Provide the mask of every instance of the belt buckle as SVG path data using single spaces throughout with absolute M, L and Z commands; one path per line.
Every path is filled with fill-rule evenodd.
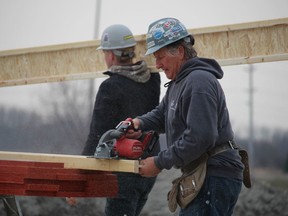
M 232 141 L 229 140 L 228 143 L 231 148 L 231 149 L 235 149 L 233 145 Z

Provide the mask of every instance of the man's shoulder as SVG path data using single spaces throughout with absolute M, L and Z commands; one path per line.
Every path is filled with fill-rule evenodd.
M 186 77 L 189 79 L 191 79 L 192 82 L 195 82 L 203 80 L 203 81 L 216 80 L 216 79 L 215 75 L 210 72 L 206 70 L 201 69 L 197 69 L 193 71 Z
M 115 90 L 115 87 L 121 84 L 121 81 L 119 80 L 120 79 L 114 76 L 111 76 L 101 82 L 100 86 L 98 87 L 101 89 L 110 88 L 114 88 Z

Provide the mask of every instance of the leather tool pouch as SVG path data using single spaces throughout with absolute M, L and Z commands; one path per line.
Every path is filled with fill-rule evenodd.
M 224 144 L 213 149 L 213 153 L 210 152 L 210 154 L 205 153 L 196 160 L 191 163 L 182 169 L 182 176 L 172 181 L 172 189 L 167 193 L 168 205 L 169 209 L 172 213 L 176 211 L 178 204 L 181 208 L 185 208 L 198 194 L 205 180 L 206 174 L 207 165 L 207 161 L 209 156 L 217 154 L 230 148 L 238 150 L 241 157 L 242 162 L 245 167 L 243 173 L 243 183 L 247 188 L 251 188 L 251 184 L 249 167 L 248 154 L 246 150 L 236 147 L 232 146 L 230 142 L 228 142 L 230 147 L 228 148 L 226 144 Z
M 193 163 L 194 167 L 193 166 L 188 168 L 188 170 L 182 170 L 183 172 L 182 176 L 174 180 L 173 179 L 172 185 L 173 184 L 172 188 L 168 193 L 167 197 L 168 201 L 168 205 L 169 209 L 171 212 L 175 212 L 177 208 L 177 204 L 182 208 L 184 208 L 196 197 L 200 190 L 205 180 L 207 163 L 208 156 L 204 155 L 206 156 L 201 156 L 197 162 Z
M 246 188 L 251 188 L 252 184 L 251 185 L 250 172 L 249 164 L 248 155 L 247 151 L 243 149 L 239 149 L 239 155 L 241 156 L 241 160 L 245 167 L 244 166 L 243 175 L 243 184 L 244 184 Z

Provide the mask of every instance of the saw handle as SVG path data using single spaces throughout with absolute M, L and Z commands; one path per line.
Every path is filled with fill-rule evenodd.
M 132 122 L 128 121 L 124 120 L 126 121 L 121 121 L 115 128 L 116 130 L 123 133 L 123 132 L 126 133 L 130 128 L 131 130 L 131 123 Z
M 135 127 L 134 123 L 132 118 L 127 118 L 126 120 L 122 121 L 117 125 L 115 129 L 118 131 L 127 138 L 134 139 L 139 139 L 137 138 L 141 137 L 142 133 L 140 129 L 136 128 Z
M 132 118 L 128 118 L 124 121 L 121 121 L 115 128 L 115 129 L 111 134 L 114 138 L 119 139 L 120 137 L 124 137 L 129 133 L 127 132 L 132 130 L 132 131 L 136 132 L 139 131 L 135 129 Z
M 136 129 L 132 118 L 130 117 L 128 118 L 124 121 L 130 122 L 130 127 L 127 129 L 133 129 L 131 130 L 137 131 L 140 129 L 138 128 Z

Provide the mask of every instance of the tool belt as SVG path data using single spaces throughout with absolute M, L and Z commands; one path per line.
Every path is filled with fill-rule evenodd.
M 245 167 L 243 173 L 243 182 L 246 187 L 249 188 L 251 187 L 250 174 L 249 170 L 248 155 L 245 149 L 240 149 L 233 141 L 227 141 L 229 142 L 219 145 L 215 146 L 214 148 L 206 153 L 202 154 L 199 158 L 195 160 L 181 169 L 182 173 L 183 173 L 181 177 L 177 178 L 172 181 L 172 189 L 167 193 L 168 205 L 169 209 L 172 213 L 176 211 L 178 204 L 181 208 L 185 208 L 198 194 L 201 189 L 203 184 L 205 180 L 207 168 L 207 162 L 208 158 L 215 155 L 225 151 L 229 149 L 237 149 L 241 157 L 241 160 Z

